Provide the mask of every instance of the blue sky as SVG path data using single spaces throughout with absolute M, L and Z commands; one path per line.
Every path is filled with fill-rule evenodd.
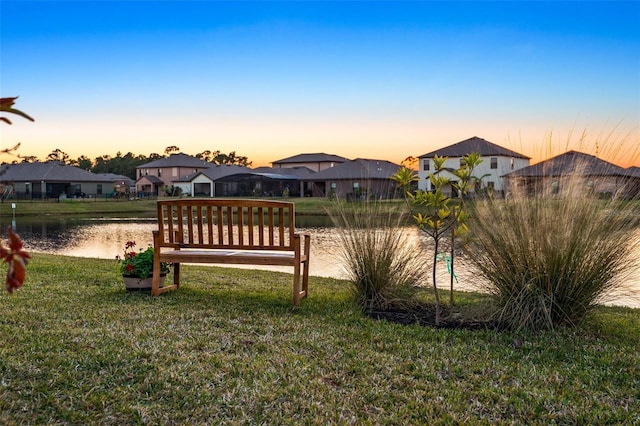
M 56 147 L 76 157 L 132 152 L 136 154 L 160 153 L 173 144 L 189 155 L 208 150 L 235 151 L 259 165 L 303 152 L 324 152 L 352 158 L 361 157 L 401 161 L 476 135 L 532 157 L 534 162 L 570 148 L 595 154 L 595 141 L 599 139 L 598 154 L 623 165 L 640 165 L 640 2 L 304 2 L 10 1 L 0 0 L 0 92 L 3 97 L 20 95 L 17 106 L 36 118 L 35 124 L 19 119 L 2 128 L 2 147 L 22 142 L 20 154 L 44 157 Z M 584 130 L 588 138 L 579 141 Z

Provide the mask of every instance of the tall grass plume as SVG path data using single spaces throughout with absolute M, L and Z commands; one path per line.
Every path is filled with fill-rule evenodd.
M 537 179 L 515 181 L 506 198 L 489 198 L 470 203 L 470 227 L 473 237 L 467 251 L 473 264 L 484 279 L 485 290 L 494 296 L 497 304 L 497 319 L 514 328 L 549 329 L 561 324 L 574 325 L 581 323 L 597 304 L 605 301 L 614 293 L 631 290 L 629 280 L 633 271 L 639 267 L 640 241 L 638 234 L 640 215 L 638 202 L 622 199 L 629 193 L 619 179 L 616 190 L 607 190 L 613 181 L 602 169 L 597 176 L 588 160 L 594 156 L 577 156 L 572 167 L 563 167 L 564 173 L 551 173 L 547 170 Z M 599 165 L 611 164 L 598 161 Z
M 407 220 L 406 215 L 382 205 L 382 201 L 370 201 L 355 203 L 346 203 L 336 200 L 336 207 L 330 218 L 339 231 L 339 245 L 338 252 L 351 285 L 355 300 L 364 311 L 394 307 L 406 307 L 413 303 L 414 297 L 425 276 L 425 262 L 421 258 L 422 252 L 411 243 L 406 233 L 400 229 Z

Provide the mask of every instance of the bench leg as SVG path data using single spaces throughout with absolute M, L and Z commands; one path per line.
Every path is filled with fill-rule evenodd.
M 180 263 L 175 263 L 171 266 L 173 266 L 173 277 L 174 285 L 176 285 L 176 287 L 179 287 L 180 283 Z
M 297 262 L 294 266 L 294 274 L 293 297 L 293 303 L 294 305 L 298 305 L 300 301 L 301 280 L 300 277 L 300 264 L 301 263 Z
M 302 290 L 304 294 L 305 299 L 308 295 L 309 272 L 309 262 L 308 257 L 307 259 L 304 263 L 303 269 L 302 284 Z

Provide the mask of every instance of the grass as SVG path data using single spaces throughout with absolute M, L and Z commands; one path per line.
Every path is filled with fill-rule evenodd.
M 46 202 L 40 201 L 33 201 L 13 200 L 9 199 L 0 205 L 0 216 L 12 216 L 14 212 L 11 207 L 11 203 L 16 203 L 15 216 L 27 216 L 73 214 L 97 215 L 108 214 L 149 215 L 155 215 L 157 211 L 156 206 L 156 199 L 125 200 L 85 199 L 68 199 L 60 202 L 50 201 Z M 325 198 L 292 198 L 273 198 L 277 200 L 282 200 L 294 202 L 296 206 L 296 213 L 304 215 L 325 215 L 334 210 L 332 201 Z M 393 206 L 402 205 L 402 200 L 391 200 L 383 202 Z M 357 208 L 358 203 L 351 203 L 346 208 Z M 163 200 L 168 197 L 159 197 Z
M 400 325 L 366 318 L 352 301 L 347 282 L 312 276 L 309 296 L 297 309 L 291 306 L 291 275 L 281 273 L 200 266 L 185 266 L 182 289 L 154 298 L 145 293 L 126 293 L 114 261 L 36 254 L 29 266 L 27 282 L 15 295 L 0 295 L 0 424 L 409 424 L 511 424 L 515 423 L 636 424 L 640 422 L 639 310 L 598 306 L 582 329 L 532 333 L 450 330 Z M 456 294 L 459 305 L 475 305 L 480 295 Z

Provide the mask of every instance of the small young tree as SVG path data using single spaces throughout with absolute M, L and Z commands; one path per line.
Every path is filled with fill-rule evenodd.
M 476 152 L 463 157 L 462 165 L 457 169 L 450 172 L 459 179 L 454 182 L 449 178 L 442 175 L 447 158 L 435 156 L 433 160 L 435 171 L 428 176 L 433 190 L 429 191 L 418 190 L 415 194 L 406 190 L 417 178 L 415 171 L 407 168 L 401 168 L 392 178 L 400 188 L 405 189 L 407 203 L 412 216 L 420 230 L 426 233 L 434 242 L 432 277 L 433 288 L 436 305 L 436 324 L 439 324 L 442 310 L 437 284 L 436 267 L 441 244 L 447 235 L 451 235 L 451 253 L 450 260 L 451 288 L 450 303 L 453 304 L 454 254 L 455 237 L 467 230 L 464 221 L 465 217 L 461 204 L 454 205 L 450 196 L 444 193 L 444 189 L 448 185 L 462 197 L 467 194 L 474 181 L 473 170 L 482 161 Z

